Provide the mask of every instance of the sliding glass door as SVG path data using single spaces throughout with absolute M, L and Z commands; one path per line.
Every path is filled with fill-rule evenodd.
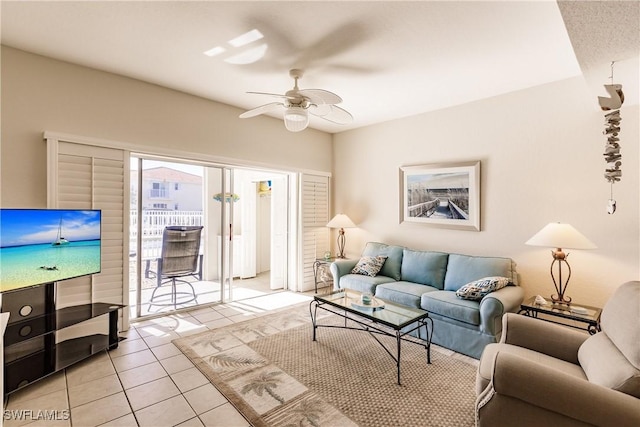
M 136 156 L 131 158 L 130 274 L 130 300 L 133 317 L 149 316 L 199 305 L 246 299 L 287 288 L 289 207 L 288 208 L 289 175 L 284 173 L 183 162 L 179 160 Z M 177 233 L 170 237 L 166 235 L 177 227 Z M 199 232 L 198 241 L 192 236 Z
M 210 241 L 221 241 L 227 232 L 226 227 L 222 227 L 225 205 L 215 200 L 207 200 L 206 194 L 222 194 L 226 172 L 223 168 L 191 164 L 170 160 L 162 160 L 133 157 L 131 161 L 130 253 L 131 283 L 130 301 L 135 308 L 134 317 L 140 317 L 222 301 L 222 282 L 216 279 L 221 275 L 223 263 L 213 261 L 221 258 L 220 246 L 212 245 Z
M 234 206 L 233 222 L 235 225 L 233 232 L 234 247 L 232 272 L 236 280 L 234 299 L 256 296 L 266 292 L 289 288 L 287 283 L 289 244 L 289 175 L 281 172 L 241 168 L 234 168 L 233 173 L 233 183 L 238 200 Z

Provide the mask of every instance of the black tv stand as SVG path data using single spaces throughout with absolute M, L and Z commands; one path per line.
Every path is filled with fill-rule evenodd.
M 118 335 L 118 310 L 125 307 L 119 304 L 97 303 L 83 304 L 59 309 L 55 309 L 55 284 L 45 284 L 43 289 L 31 288 L 2 294 L 2 311 L 10 311 L 11 315 L 4 337 L 4 393 L 9 394 L 100 352 L 117 348 L 120 339 Z M 108 334 L 93 334 L 70 339 L 56 343 L 56 333 L 63 329 L 103 315 L 108 315 Z

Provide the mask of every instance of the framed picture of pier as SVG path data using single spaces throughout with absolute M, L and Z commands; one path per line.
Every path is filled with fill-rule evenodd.
M 400 192 L 400 223 L 418 223 L 436 227 L 475 231 L 480 231 L 480 161 L 472 162 L 436 164 L 409 166 L 401 166 L 399 172 Z

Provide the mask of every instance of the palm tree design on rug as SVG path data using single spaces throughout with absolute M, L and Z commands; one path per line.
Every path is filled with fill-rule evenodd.
M 304 425 L 305 419 L 308 423 L 308 424 L 314 427 L 320 427 L 320 420 L 323 413 L 321 406 L 322 401 L 319 398 L 315 397 L 314 398 L 308 399 L 303 400 L 299 405 L 292 409 L 292 413 L 300 415 L 301 417 L 300 421 L 296 424 L 292 424 L 286 427 L 299 427 Z
M 265 363 L 263 359 L 247 356 L 238 355 L 232 354 L 216 354 L 206 357 L 205 360 L 213 367 L 218 367 L 227 369 L 232 368 L 242 368 L 248 366 L 259 366 Z
M 217 344 L 224 341 L 228 336 L 226 335 L 217 335 L 213 338 L 206 337 L 206 338 L 194 341 L 192 345 L 195 346 L 199 346 L 210 347 L 214 349 L 219 352 L 225 349 Z
M 242 394 L 245 395 L 250 392 L 253 392 L 260 397 L 262 397 L 264 391 L 281 404 L 284 404 L 285 400 L 277 394 L 274 391 L 282 381 L 282 380 L 275 378 L 283 372 L 276 371 L 270 372 L 263 372 L 252 378 L 250 382 L 244 385 L 241 391 Z
M 296 326 L 300 324 L 306 323 L 308 319 L 305 317 L 301 317 L 298 315 L 292 315 L 288 314 L 280 317 L 277 322 L 273 323 L 279 326 L 276 326 L 281 329 L 287 329 L 291 326 Z
M 260 324 L 256 325 L 250 325 L 239 328 L 232 331 L 232 333 L 247 333 L 254 334 L 256 338 L 264 337 L 269 335 L 268 332 L 268 328 L 271 326 L 267 324 Z

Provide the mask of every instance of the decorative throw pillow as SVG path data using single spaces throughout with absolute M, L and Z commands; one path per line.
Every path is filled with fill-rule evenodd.
M 351 273 L 357 274 L 366 275 L 373 277 L 377 275 L 386 261 L 387 257 L 383 256 L 363 256 L 358 262 L 356 266 L 352 269 Z
M 466 284 L 456 291 L 456 295 L 460 298 L 468 300 L 481 300 L 483 297 L 492 292 L 503 288 L 508 285 L 512 284 L 509 278 L 498 276 L 492 276 L 490 277 L 486 277 Z

